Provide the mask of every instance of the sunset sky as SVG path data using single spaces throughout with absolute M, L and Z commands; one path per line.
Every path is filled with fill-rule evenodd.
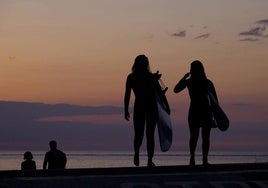
M 144 53 L 149 59 L 152 72 L 159 70 L 162 74 L 162 79 L 169 88 L 167 96 L 173 112 L 172 117 L 175 126 L 180 124 L 187 124 L 187 114 L 189 103 L 189 99 L 187 91 L 177 94 L 172 93 L 173 88 L 179 79 L 188 72 L 191 61 L 198 59 L 203 62 L 208 78 L 214 82 L 220 102 L 230 118 L 233 127 L 240 127 L 236 130 L 242 130 L 243 126 L 247 127 L 237 146 L 245 144 L 242 137 L 250 134 L 251 144 L 254 140 L 261 150 L 267 149 L 268 138 L 262 132 L 267 132 L 268 92 L 267 82 L 268 78 L 268 0 L 206 0 L 200 1 L 188 0 L 51 0 L 0 0 L 0 101 L 11 101 L 38 102 L 50 104 L 63 103 L 87 106 L 101 106 L 105 105 L 122 106 L 126 76 L 130 73 L 131 67 L 136 56 Z M 232 138 L 239 137 L 237 132 L 232 131 Z

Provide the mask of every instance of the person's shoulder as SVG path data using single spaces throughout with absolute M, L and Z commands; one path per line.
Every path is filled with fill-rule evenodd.
M 51 156 L 53 152 L 53 151 L 50 150 L 46 152 L 45 156 Z
M 58 153 L 62 155 L 66 155 L 63 151 L 59 150 L 57 150 Z
M 214 86 L 213 82 L 209 79 L 207 79 L 207 83 L 209 87 L 214 87 Z
M 134 75 L 134 72 L 130 72 L 132 73 L 129 73 L 127 77 L 130 77 Z
M 213 84 L 213 82 L 209 79 L 207 79 L 208 84 Z
M 136 81 L 136 75 L 134 73 L 130 73 L 127 77 L 127 82 L 130 83 L 132 83 L 135 79 Z
M 134 76 L 133 72 L 132 74 L 131 72 L 129 75 L 128 73 L 127 79 L 132 79 Z
M 35 165 L 37 163 L 33 160 L 28 161 L 26 163 L 30 165 Z

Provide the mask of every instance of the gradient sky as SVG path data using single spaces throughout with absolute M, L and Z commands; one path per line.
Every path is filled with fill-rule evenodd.
M 129 74 L 135 57 L 140 54 L 146 54 L 149 58 L 152 72 L 159 70 L 163 75 L 162 79 L 170 89 L 167 94 L 171 106 L 174 112 L 172 117 L 175 125 L 180 121 L 186 124 L 189 99 L 187 91 L 177 94 L 172 92 L 174 86 L 177 82 L 189 69 L 189 65 L 193 60 L 198 59 L 203 62 L 207 75 L 214 83 L 221 103 L 230 117 L 233 126 L 257 125 L 255 136 L 251 140 L 257 139 L 266 127 L 268 122 L 267 114 L 268 108 L 268 89 L 266 81 L 268 80 L 268 27 L 267 0 L 205 0 L 201 1 L 189 0 L 89 0 L 0 0 L 0 99 L 10 101 L 42 102 L 51 104 L 62 103 L 99 106 L 104 105 L 122 106 L 126 75 Z M 263 145 L 263 140 L 257 140 L 261 150 L 268 145 Z M 248 128 L 245 135 L 253 132 Z M 260 139 L 268 139 L 263 135 Z M 237 136 L 233 131 L 233 137 Z

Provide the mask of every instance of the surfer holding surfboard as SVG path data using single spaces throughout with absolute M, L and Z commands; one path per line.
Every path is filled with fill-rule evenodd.
M 203 165 L 208 165 L 208 156 L 210 145 L 210 136 L 212 121 L 212 109 L 211 109 L 208 97 L 208 91 L 213 95 L 216 101 L 218 101 L 216 92 L 213 84 L 206 76 L 204 68 L 200 61 L 196 60 L 191 63 L 190 72 L 185 74 L 183 78 L 177 83 L 174 89 L 174 93 L 179 93 L 187 87 L 189 92 L 190 98 L 191 99 L 189 112 L 188 116 L 188 120 L 190 132 L 190 139 L 189 143 L 190 151 L 190 165 L 195 165 L 195 152 L 199 136 L 199 132 L 201 127 L 202 142 Z
M 135 151 L 133 163 L 137 166 L 139 166 L 139 154 L 143 139 L 145 131 L 146 132 L 148 161 L 147 166 L 155 166 L 153 160 L 155 145 L 154 135 L 157 121 L 157 110 L 155 94 L 155 89 L 154 84 L 161 76 L 158 72 L 153 74 L 150 70 L 148 58 L 144 55 L 138 55 L 135 59 L 132 69 L 132 73 L 129 74 L 126 81 L 124 101 L 125 118 L 128 122 L 130 117 L 129 110 L 129 105 L 131 93 L 131 90 L 133 90 L 135 96 L 134 109 L 133 119 L 134 127 L 134 153 Z

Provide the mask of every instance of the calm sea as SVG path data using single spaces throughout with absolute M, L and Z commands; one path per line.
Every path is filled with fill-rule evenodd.
M 133 156 L 132 152 L 120 151 L 65 151 L 68 160 L 67 164 L 67 168 L 91 168 L 114 167 L 133 167 Z M 236 163 L 253 163 L 268 162 L 268 152 L 260 152 L 256 153 L 244 152 L 224 152 L 222 153 L 210 153 L 209 162 L 213 164 Z M 168 152 L 166 153 L 156 153 L 154 159 L 155 164 L 158 166 L 183 165 L 188 165 L 189 157 L 189 152 Z M 0 170 L 19 170 L 23 157 L 24 151 L 0 151 Z M 37 169 L 42 169 L 42 167 L 45 151 L 32 151 L 33 156 L 35 161 L 36 161 Z M 140 166 L 146 166 L 147 158 L 145 153 L 141 153 L 140 162 Z M 196 160 L 197 164 L 201 164 L 202 159 L 201 154 L 197 154 Z

